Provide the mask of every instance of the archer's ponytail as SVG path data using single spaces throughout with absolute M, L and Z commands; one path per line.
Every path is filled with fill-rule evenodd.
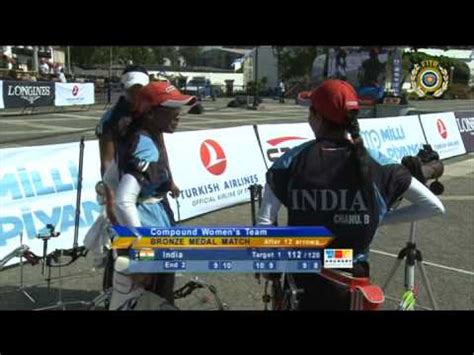
M 364 142 L 361 136 L 359 123 L 357 117 L 357 111 L 349 111 L 349 122 L 347 130 L 350 134 L 353 141 L 353 156 L 355 159 L 358 167 L 360 179 L 361 183 L 364 184 L 370 182 L 371 178 L 370 179 L 369 160 L 368 153 L 364 146 Z

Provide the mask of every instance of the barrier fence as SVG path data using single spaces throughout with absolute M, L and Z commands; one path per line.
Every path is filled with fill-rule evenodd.
M 94 83 L 70 83 L 48 82 L 16 81 L 0 81 L 0 109 L 21 108 L 49 107 L 80 106 L 93 105 L 95 102 L 95 92 Z
M 248 186 L 258 183 L 263 185 L 267 168 L 283 154 L 292 148 L 315 138 L 307 123 L 259 125 L 206 130 L 179 132 L 165 136 L 172 174 L 177 185 L 181 190 L 181 195 L 177 200 L 169 199 L 176 218 L 182 221 L 203 214 L 249 201 Z M 68 143 L 42 146 L 0 149 L 0 253 L 0 258 L 18 246 L 20 232 L 27 238 L 26 242 L 34 253 L 41 253 L 42 241 L 35 238 L 49 224 L 55 225 L 62 236 L 51 241 L 51 248 L 72 248 L 74 228 L 79 152 L 79 143 Z M 360 119 L 361 132 L 368 150 L 373 157 L 382 164 L 400 162 L 403 156 L 417 154 L 422 145 L 428 143 L 445 159 L 474 151 L 474 112 L 446 113 L 365 119 Z M 96 200 L 95 183 L 100 180 L 99 152 L 98 141 L 85 141 L 83 180 L 79 238 L 79 243 L 103 209 Z M 68 85 L 65 89 L 69 96 L 72 89 Z

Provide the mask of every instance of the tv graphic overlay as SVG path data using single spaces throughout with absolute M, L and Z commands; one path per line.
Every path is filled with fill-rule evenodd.
M 324 249 L 324 268 L 353 268 L 353 253 L 352 249 Z
M 320 271 L 322 267 L 323 249 L 332 243 L 333 238 L 330 232 L 324 227 L 225 227 L 213 227 L 193 226 L 172 228 L 154 227 L 135 228 L 115 225 L 114 229 L 118 236 L 113 243 L 113 249 L 128 249 L 130 260 L 129 272 L 136 273 L 171 272 L 179 271 L 184 272 L 277 272 L 309 273 Z

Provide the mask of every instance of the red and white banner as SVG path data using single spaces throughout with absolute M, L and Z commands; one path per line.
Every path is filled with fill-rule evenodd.
M 176 201 L 169 199 L 176 219 L 183 220 L 209 212 L 248 201 L 250 197 L 248 187 L 253 184 L 264 184 L 266 170 L 254 129 L 251 125 L 231 128 L 182 132 L 165 135 L 165 142 L 169 157 L 171 170 L 175 183 L 181 189 L 181 194 L 178 200 L 179 206 L 179 213 Z
M 63 106 L 86 105 L 91 105 L 95 103 L 95 98 L 94 83 L 55 83 L 55 97 L 54 106 Z
M 430 144 L 434 150 L 438 152 L 441 159 L 444 159 L 460 155 L 465 154 L 466 150 L 453 112 L 448 112 L 446 113 L 437 113 L 420 115 L 420 120 L 424 130 L 428 144 Z
M 283 124 L 261 125 L 257 125 L 257 129 L 265 161 L 268 168 L 280 157 L 286 152 L 295 147 L 315 138 L 314 134 L 311 129 L 308 123 L 297 123 L 293 124 Z

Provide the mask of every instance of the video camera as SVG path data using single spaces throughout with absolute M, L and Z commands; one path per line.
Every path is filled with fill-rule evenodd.
M 438 180 L 444 172 L 444 166 L 437 152 L 432 149 L 431 145 L 427 144 L 418 152 L 417 156 L 407 156 L 403 157 L 401 163 L 409 170 L 413 177 L 414 177 L 421 182 L 426 185 L 429 180 L 436 180 L 430 184 L 429 189 L 436 195 L 441 195 L 444 191 L 444 187 Z

